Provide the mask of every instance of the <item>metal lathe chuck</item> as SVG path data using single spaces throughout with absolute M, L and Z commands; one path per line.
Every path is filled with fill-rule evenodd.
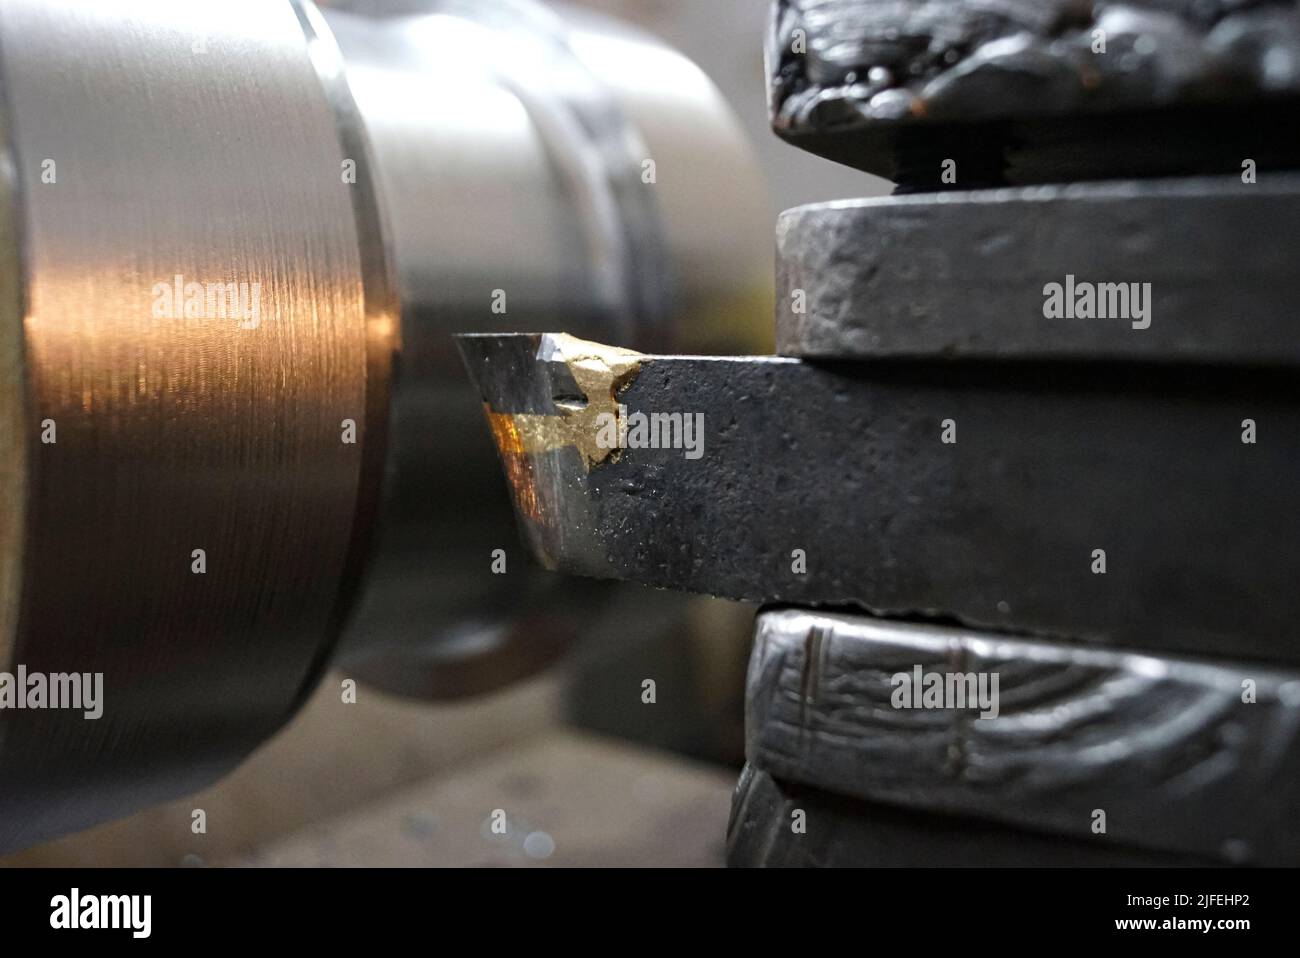
M 0 0 L 0 706 L 0 851 L 93 823 L 210 783 L 287 720 L 335 655 L 359 674 L 408 693 L 453 695 L 492 686 L 538 666 L 572 630 L 572 589 L 533 574 L 492 575 L 492 550 L 513 545 L 507 505 L 449 334 L 469 329 L 568 327 L 639 347 L 750 348 L 755 308 L 768 300 L 761 186 L 738 130 L 708 80 L 680 56 L 621 26 L 519 0 L 366 4 L 367 14 L 315 7 L 307 0 Z M 102 684 L 101 716 L 53 707 L 75 677 Z

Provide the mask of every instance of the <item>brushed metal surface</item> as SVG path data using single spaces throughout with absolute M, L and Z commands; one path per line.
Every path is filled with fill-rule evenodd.
M 31 455 L 24 579 L 14 659 L 30 671 L 103 673 L 104 716 L 87 721 L 80 711 L 7 711 L 0 760 L 0 848 L 99 820 L 204 784 L 227 769 L 286 719 L 327 653 L 355 552 L 353 517 L 363 496 L 368 366 L 383 350 L 369 350 L 364 253 L 358 238 L 354 195 L 340 174 L 344 151 L 321 69 L 332 70 L 329 45 L 307 35 L 293 4 L 242 0 L 110 4 L 8 0 L 0 5 L 3 77 L 23 211 L 25 360 L 30 404 L 25 422 Z M 222 316 L 216 298 L 169 316 L 164 284 L 249 284 L 241 313 Z M 356 421 L 360 442 L 342 443 L 344 419 Z M 43 443 L 37 423 L 55 422 L 58 442 Z M 194 573 L 194 550 L 205 550 L 206 572 Z

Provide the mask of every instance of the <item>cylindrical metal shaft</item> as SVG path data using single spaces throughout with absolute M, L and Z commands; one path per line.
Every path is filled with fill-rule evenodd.
M 765 346 L 771 225 L 763 220 L 762 185 L 730 114 L 707 79 L 686 58 L 625 28 L 569 10 L 562 15 L 537 3 L 447 1 L 400 6 L 428 11 L 422 16 L 365 17 L 334 10 L 326 14 L 348 64 L 348 78 L 370 137 L 387 213 L 402 302 L 402 345 L 395 391 L 383 523 L 361 604 L 344 639 L 343 655 L 359 673 L 390 688 L 423 695 L 458 695 L 499 684 L 543 662 L 572 630 L 567 597 L 586 587 L 526 569 L 476 394 L 468 388 L 449 331 L 539 330 L 556 324 L 632 346 L 706 351 Z M 506 549 L 511 574 L 492 574 L 492 554 Z

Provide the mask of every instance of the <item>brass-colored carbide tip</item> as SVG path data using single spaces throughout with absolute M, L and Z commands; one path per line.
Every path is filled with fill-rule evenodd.
M 618 393 L 635 378 L 643 357 L 635 351 L 599 344 L 561 333 L 543 335 L 538 358 L 561 362 L 568 369 L 584 398 L 556 400 L 554 414 L 542 414 L 498 412 L 489 404 L 485 407 L 492 433 L 502 456 L 544 453 L 567 447 L 577 449 L 587 470 L 606 461 L 617 449 Z

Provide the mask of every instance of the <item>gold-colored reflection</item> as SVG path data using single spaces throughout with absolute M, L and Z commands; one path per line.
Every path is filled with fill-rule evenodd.
M 232 23 L 257 23 L 256 32 L 215 32 L 196 50 L 192 4 L 75 4 L 67 0 L 13 0 L 2 5 L 5 98 L 20 139 L 14 144 L 22 194 L 25 313 L 22 325 L 0 312 L 0 371 L 9 368 L 21 335 L 28 406 L 12 442 L 31 454 L 15 657 L 33 671 L 104 673 L 105 718 L 68 730 L 53 713 L 9 715 L 0 754 L 0 848 L 19 826 L 35 836 L 93 819 L 121 803 L 153 802 L 217 775 L 278 727 L 326 659 L 360 558 L 358 518 L 377 491 L 396 307 L 373 224 L 378 218 L 362 161 L 356 184 L 342 181 L 346 119 L 316 72 L 293 4 L 222 0 L 221 13 Z M 23 806 L 21 819 L 8 803 L 54 779 L 71 785 L 61 802 Z M 11 540 L 14 485 L 5 480 L 0 505 L 0 544 Z M 203 1 L 204 22 L 221 23 L 217 4 Z M 46 156 L 57 158 L 57 180 L 44 180 Z M 41 441 L 41 422 L 57 429 L 57 441 Z M 129 798 L 111 792 L 117 781 L 132 782 Z M 0 392 L 0 418 L 16 407 Z
M 617 450 L 617 444 L 602 441 L 602 435 L 609 433 L 612 424 L 616 433 L 619 420 L 618 393 L 633 381 L 644 357 L 638 352 L 587 341 L 565 334 L 547 334 L 546 345 L 566 367 L 585 398 L 579 402 L 556 402 L 557 414 L 502 414 L 487 408 L 489 424 L 501 455 L 536 454 L 573 446 L 580 453 L 585 469 L 607 461 Z

